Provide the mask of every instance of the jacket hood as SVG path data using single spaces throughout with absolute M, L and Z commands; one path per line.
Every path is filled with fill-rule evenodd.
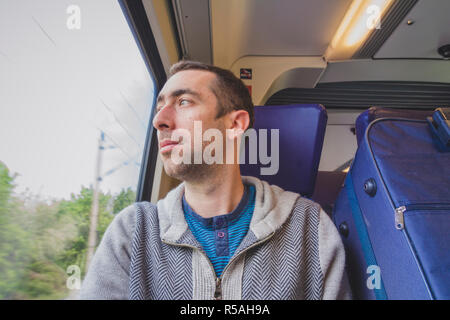
M 279 187 L 274 185 L 269 185 L 267 182 L 254 177 L 242 176 L 242 182 L 245 184 L 254 185 L 256 190 L 255 201 L 255 206 L 252 219 L 250 223 L 250 229 L 254 234 L 258 240 L 265 238 L 281 227 L 288 218 L 294 207 L 296 202 L 300 195 L 292 192 L 286 191 Z M 159 218 L 161 239 L 172 242 L 178 241 L 186 231 L 188 227 L 182 208 L 182 198 L 185 186 L 182 182 L 179 186 L 169 192 L 166 197 L 157 202 L 158 216 Z

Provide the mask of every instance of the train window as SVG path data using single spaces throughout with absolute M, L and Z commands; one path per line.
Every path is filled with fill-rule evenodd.
M 85 271 L 89 247 L 98 244 L 107 226 L 121 209 L 135 201 L 141 163 L 150 117 L 155 88 L 153 77 L 149 72 L 120 6 L 117 1 L 99 1 L 79 0 L 75 6 L 67 1 L 20 1 L 12 6 L 10 1 L 0 1 L 0 138 L 0 299 L 69 299 L 79 286 Z M 90 214 L 98 216 L 97 223 L 91 225 Z

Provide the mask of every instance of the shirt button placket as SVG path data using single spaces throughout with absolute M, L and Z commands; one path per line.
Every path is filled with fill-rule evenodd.
M 226 224 L 223 218 L 217 218 L 215 222 L 215 226 L 216 230 L 215 229 L 216 241 L 216 250 L 217 256 L 224 256 L 228 255 L 228 243 L 226 235 L 227 233 Z

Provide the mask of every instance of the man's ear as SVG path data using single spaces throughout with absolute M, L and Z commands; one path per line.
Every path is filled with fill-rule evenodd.
M 250 118 L 248 112 L 244 110 L 234 110 L 228 114 L 229 118 L 227 132 L 229 140 L 230 139 L 232 139 L 242 135 L 248 127 L 250 123 Z

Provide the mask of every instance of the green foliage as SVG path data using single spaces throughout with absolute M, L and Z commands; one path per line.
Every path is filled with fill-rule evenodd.
M 84 263 L 88 240 L 89 226 L 93 194 L 93 189 L 89 188 L 83 187 L 79 195 L 72 194 L 71 201 L 61 201 L 57 215 L 60 217 L 67 217 L 72 218 L 77 227 L 78 232 L 76 236 L 71 239 L 66 245 L 65 250 L 61 252 L 57 259 L 57 263 L 62 267 L 66 267 L 75 264 L 79 266 L 84 272 Z M 99 206 L 97 232 L 97 240 L 101 239 L 107 227 L 114 218 L 112 214 L 107 211 L 107 205 L 112 196 L 99 193 Z
M 13 182 L 14 178 L 9 175 L 9 171 L 5 165 L 0 162 L 0 276 L 0 299 L 4 299 L 11 296 L 24 273 L 24 268 L 28 262 L 31 254 L 32 254 L 31 243 L 29 236 L 15 220 L 17 213 L 17 204 L 12 201 L 11 194 L 14 188 Z
M 0 213 L 3 213 L 4 209 L 6 209 L 9 198 L 13 188 L 13 177 L 10 177 L 8 168 L 1 162 L 0 163 Z
M 68 266 L 77 264 L 84 273 L 91 210 L 93 197 L 93 188 L 82 187 L 78 194 L 72 194 L 70 200 L 64 200 L 48 203 L 38 199 L 23 199 L 14 195 L 14 176 L 11 176 L 6 166 L 0 161 L 0 299 L 61 299 L 68 295 L 66 284 L 67 276 L 66 271 Z M 104 233 L 116 214 L 135 201 L 136 193 L 129 188 L 114 196 L 107 194 L 99 193 L 99 206 L 97 232 L 97 245 Z
M 65 285 L 67 279 L 65 271 L 51 261 L 43 260 L 38 261 L 35 261 L 27 266 L 25 274 L 15 294 L 15 299 L 62 299 L 67 295 Z
M 0 275 L 0 299 L 11 298 L 18 284 L 21 280 L 25 273 L 24 269 L 28 263 L 33 253 L 32 250 L 32 243 L 27 233 L 14 223 L 8 222 L 8 223 L 0 226 Z
M 123 190 L 115 197 L 113 210 L 114 214 L 118 213 L 123 209 L 135 202 L 136 197 L 136 193 L 129 188 L 125 189 L 127 190 Z

